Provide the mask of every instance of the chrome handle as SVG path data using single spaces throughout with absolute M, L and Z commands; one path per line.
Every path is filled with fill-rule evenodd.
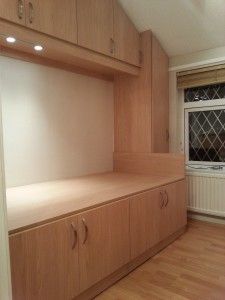
M 19 19 L 22 19 L 23 17 L 23 13 L 24 7 L 23 0 L 18 0 L 18 9 L 17 14 Z
M 115 48 L 115 43 L 113 39 L 111 37 L 110 42 L 110 53 L 113 54 L 114 54 Z
M 85 236 L 84 237 L 83 244 L 85 244 L 87 240 L 88 236 L 88 227 L 86 223 L 86 221 L 83 217 L 82 221 L 85 231 Z
M 72 245 L 72 249 L 76 249 L 74 248 L 76 247 L 78 238 L 77 233 L 76 227 L 74 223 L 72 222 L 71 224 L 71 228 L 73 233 L 73 237 L 74 237 Z
M 166 199 L 165 206 L 166 208 L 169 202 L 169 199 L 167 191 L 165 191 Z
M 30 1 L 29 3 L 29 20 L 30 24 L 32 24 L 34 19 L 34 10 L 33 5 Z
M 160 191 L 160 208 L 162 209 L 164 205 L 164 192 L 162 191 Z

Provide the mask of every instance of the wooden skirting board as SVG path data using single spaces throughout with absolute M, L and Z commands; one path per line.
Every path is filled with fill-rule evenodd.
M 92 299 L 106 289 L 122 278 L 127 275 L 131 272 L 136 268 L 155 255 L 166 247 L 173 242 L 186 231 L 186 226 L 184 226 L 164 240 L 159 243 L 138 257 L 109 276 L 86 291 L 78 296 L 73 300 L 83 300 Z

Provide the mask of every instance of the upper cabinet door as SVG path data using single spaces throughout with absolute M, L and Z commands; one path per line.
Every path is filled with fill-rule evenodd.
M 0 18 L 1 18 L 23 25 L 25 25 L 25 9 L 24 4 L 25 6 L 24 0 L 1 0 L 0 3 Z
M 77 0 L 77 11 L 78 33 L 78 44 L 83 47 L 105 54 L 109 56 L 114 56 L 113 41 L 113 0 Z
M 65 1 L 57 0 L 26 0 L 26 25 L 33 29 L 47 34 L 73 43 L 77 43 L 77 30 L 76 7 L 76 0 L 63 0 Z
M 114 28 L 115 50 L 115 57 L 118 59 L 134 65 L 139 66 L 140 64 L 140 35 L 139 33 L 122 8 L 116 0 L 114 0 Z

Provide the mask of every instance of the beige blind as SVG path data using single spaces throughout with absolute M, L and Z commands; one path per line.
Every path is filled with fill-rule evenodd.
M 221 83 L 225 82 L 225 64 L 221 65 L 223 64 L 211 67 L 206 67 L 204 68 L 181 72 L 177 73 L 177 84 L 178 88 L 187 88 L 201 86 L 212 84 Z

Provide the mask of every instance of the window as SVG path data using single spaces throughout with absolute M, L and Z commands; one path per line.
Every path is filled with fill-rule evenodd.
M 185 147 L 188 163 L 197 164 L 221 164 L 225 163 L 225 84 L 214 85 L 196 88 L 191 88 L 184 90 L 185 110 Z M 220 103 L 217 101 L 221 99 Z M 190 103 L 195 102 L 193 105 Z
M 185 89 L 184 94 L 185 101 L 187 104 L 187 102 L 206 101 L 218 99 L 222 99 L 225 98 L 225 83 L 221 83 L 221 84 L 210 85 L 201 87 L 191 88 Z

